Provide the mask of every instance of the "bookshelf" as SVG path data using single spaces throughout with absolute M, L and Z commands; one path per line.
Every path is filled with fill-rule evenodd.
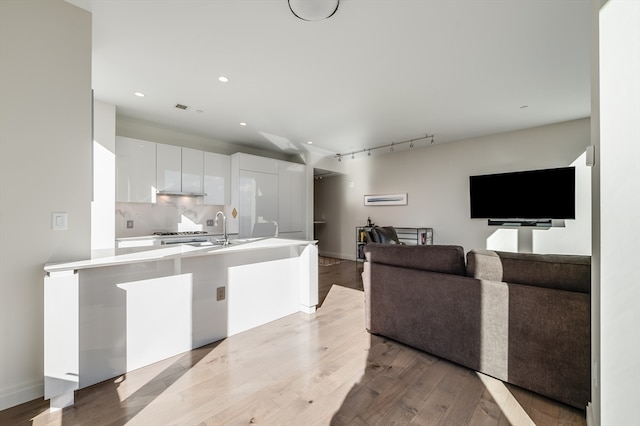
M 407 245 L 433 245 L 433 229 L 424 227 L 394 227 L 398 236 L 399 241 Z M 367 232 L 372 228 L 367 226 L 356 226 L 356 260 L 361 262 L 364 261 L 364 254 L 363 249 L 369 241 L 367 239 Z

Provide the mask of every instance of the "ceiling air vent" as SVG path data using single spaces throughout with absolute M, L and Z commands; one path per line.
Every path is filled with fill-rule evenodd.
M 186 110 L 188 107 L 188 106 L 181 104 L 180 105 L 179 103 L 175 105 L 175 108 L 182 109 L 182 110 Z

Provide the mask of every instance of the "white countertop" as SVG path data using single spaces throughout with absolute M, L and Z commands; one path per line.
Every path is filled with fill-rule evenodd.
M 186 244 L 156 247 L 141 247 L 109 250 L 94 252 L 91 259 L 78 261 L 45 264 L 44 268 L 45 272 L 59 272 L 132 263 L 184 257 L 212 255 L 242 251 L 313 244 L 317 244 L 316 240 L 302 240 L 271 238 L 254 238 L 252 239 L 245 239 L 231 240 L 230 246 L 212 245 L 203 245 L 199 246 Z
M 141 241 L 150 240 L 165 239 L 176 238 L 199 237 L 223 237 L 223 233 L 212 233 L 196 234 L 180 234 L 158 235 L 144 235 L 140 236 L 120 237 L 115 238 L 116 241 Z M 228 234 L 231 236 L 237 236 L 237 234 Z

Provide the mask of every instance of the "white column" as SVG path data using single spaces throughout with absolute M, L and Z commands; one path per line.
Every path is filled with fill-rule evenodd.
M 78 274 L 73 271 L 66 271 L 55 273 L 51 273 L 44 279 L 44 399 L 51 399 L 50 410 L 57 410 L 74 404 L 74 391 L 79 389 L 79 285 Z

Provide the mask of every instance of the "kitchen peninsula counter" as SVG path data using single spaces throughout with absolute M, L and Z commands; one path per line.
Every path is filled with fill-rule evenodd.
M 74 391 L 241 332 L 297 312 L 314 313 L 318 300 L 318 255 L 316 241 L 269 238 L 244 240 L 232 240 L 229 246 L 203 245 L 179 245 L 118 249 L 85 260 L 45 265 L 44 293 L 45 345 L 45 398 L 51 400 L 51 410 L 74 404 Z
M 44 270 L 48 273 L 108 266 L 146 261 L 195 256 L 202 256 L 241 251 L 261 250 L 270 248 L 295 247 L 318 243 L 314 241 L 272 238 L 252 238 L 245 239 L 232 240 L 228 246 L 209 244 L 196 245 L 188 244 L 111 249 L 96 251 L 90 259 L 79 261 L 51 263 L 45 265 Z

